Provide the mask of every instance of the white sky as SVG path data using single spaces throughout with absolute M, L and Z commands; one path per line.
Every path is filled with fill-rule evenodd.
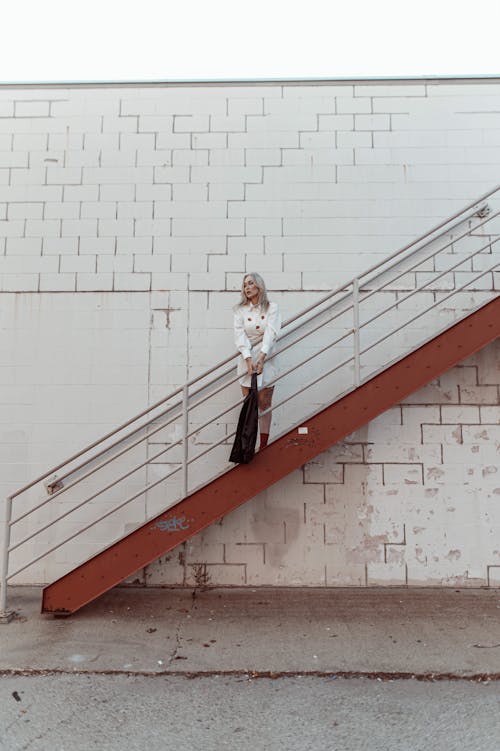
M 82 81 L 277 78 L 325 78 L 403 76 L 500 75 L 499 31 L 500 27 L 500 0 L 482 0 L 465 4 L 464 0 L 293 0 L 55 0 L 4 0 L 1 17 L 0 82 L 42 81 Z

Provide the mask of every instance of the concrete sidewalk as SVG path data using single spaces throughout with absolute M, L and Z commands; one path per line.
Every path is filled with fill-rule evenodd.
M 230 672 L 288 674 L 302 673 L 380 675 L 453 676 L 462 677 L 485 676 L 500 679 L 500 590 L 373 588 L 326 589 L 268 588 L 217 588 L 209 590 L 116 588 L 67 619 L 40 615 L 41 589 L 19 586 L 9 591 L 9 607 L 18 614 L 11 623 L 0 626 L 0 673 L 59 671 L 66 672 L 183 673 L 194 674 Z

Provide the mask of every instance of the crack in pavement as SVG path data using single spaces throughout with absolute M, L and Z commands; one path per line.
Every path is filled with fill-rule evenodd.
M 171 667 L 172 663 L 176 660 L 183 659 L 187 659 L 178 654 L 181 647 L 181 636 L 180 634 L 182 626 L 187 618 L 180 618 L 176 628 L 175 635 L 175 645 L 173 650 L 169 657 L 168 662 L 168 667 Z M 191 607 L 186 611 L 187 615 L 186 617 L 191 615 L 192 611 L 194 610 L 196 598 L 196 589 L 194 589 L 192 593 L 192 598 Z

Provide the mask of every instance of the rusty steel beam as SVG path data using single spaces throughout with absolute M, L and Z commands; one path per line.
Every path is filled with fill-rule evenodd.
M 329 448 L 337 442 L 492 341 L 500 335 L 500 296 L 439 335 L 305 422 L 307 435 L 295 428 L 258 453 L 249 465 L 239 465 L 206 485 L 45 588 L 43 594 L 42 613 L 71 614 L 132 574 L 160 557 Z

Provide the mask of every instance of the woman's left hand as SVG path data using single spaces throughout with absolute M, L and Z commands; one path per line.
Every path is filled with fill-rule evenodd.
M 259 355 L 259 356 L 255 364 L 255 369 L 256 373 L 260 375 L 262 372 L 265 359 L 265 356 Z

